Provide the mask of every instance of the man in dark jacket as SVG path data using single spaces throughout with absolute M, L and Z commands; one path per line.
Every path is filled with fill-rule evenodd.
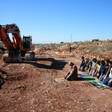
M 80 65 L 79 71 L 84 71 L 85 69 L 85 63 L 84 56 L 82 56 L 82 61 Z
M 103 59 L 101 62 L 101 66 L 99 72 L 97 74 L 97 78 L 99 78 L 99 79 L 103 76 L 105 68 L 105 61 Z
M 70 62 L 69 61 L 70 70 L 65 77 L 65 79 L 69 80 L 70 81 L 78 79 L 77 67 L 74 63 Z

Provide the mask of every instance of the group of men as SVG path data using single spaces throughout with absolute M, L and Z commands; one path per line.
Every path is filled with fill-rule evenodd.
M 92 76 L 96 77 L 105 84 L 111 87 L 112 87 L 112 61 L 108 60 L 110 59 L 100 60 L 96 60 L 96 58 L 93 58 L 91 62 L 91 60 L 86 58 L 86 60 L 83 56 L 82 58 L 82 61 L 80 66 L 79 71 L 85 71 L 88 75 L 92 75 Z
M 108 60 L 110 59 L 100 60 L 96 60 L 96 58 L 93 58 L 92 61 L 90 59 L 86 58 L 86 60 L 82 55 L 82 61 L 80 65 L 79 71 L 83 71 L 87 73 L 87 74 L 97 78 L 105 84 L 111 87 L 112 87 L 112 61 Z M 68 81 L 77 80 L 81 78 L 78 76 L 78 72 L 77 67 L 74 63 L 70 62 L 69 61 L 70 71 L 66 74 L 65 79 L 70 80 Z

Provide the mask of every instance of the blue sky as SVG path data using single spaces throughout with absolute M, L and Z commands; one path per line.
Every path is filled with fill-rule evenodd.
M 97 38 L 102 40 L 111 39 L 112 39 L 112 0 L 0 0 L 0 24 L 3 24 L 2 25 L 15 23 L 19 27 L 21 32 L 21 36 L 26 35 L 31 35 L 34 43 L 58 43 L 63 41 L 64 42 L 70 42 L 71 40 L 71 33 L 72 35 L 72 41 L 83 41 L 95 39 Z

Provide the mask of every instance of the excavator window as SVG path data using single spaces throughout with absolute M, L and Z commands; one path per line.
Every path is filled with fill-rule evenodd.
M 31 38 L 29 37 L 23 37 L 23 49 L 31 49 Z

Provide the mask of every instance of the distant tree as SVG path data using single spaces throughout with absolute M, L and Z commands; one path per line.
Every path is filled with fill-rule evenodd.
M 63 44 L 65 42 L 60 42 L 60 44 Z
M 100 40 L 98 39 L 93 39 L 92 42 L 98 42 Z

